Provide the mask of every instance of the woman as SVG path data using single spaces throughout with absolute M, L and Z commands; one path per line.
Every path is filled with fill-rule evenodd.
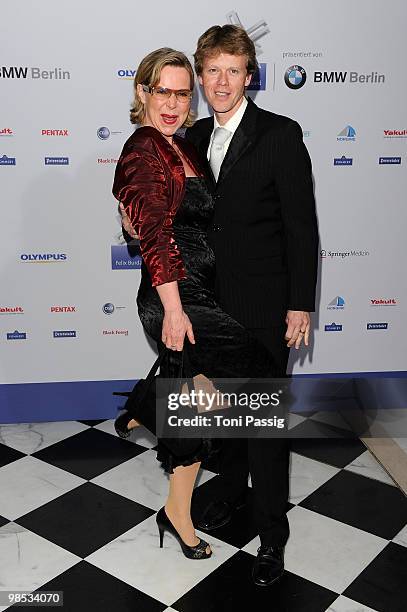
M 142 60 L 135 78 L 135 98 L 130 120 L 140 126 L 125 144 L 116 169 L 113 193 L 122 205 L 139 237 L 143 261 L 141 281 L 137 299 L 139 316 L 146 332 L 155 340 L 173 351 L 182 351 L 187 338 L 185 349 L 194 375 L 202 374 L 208 378 L 258 377 L 269 376 L 274 368 L 269 352 L 239 324 L 217 306 L 214 294 L 215 261 L 213 253 L 208 244 L 206 232 L 211 220 L 213 203 L 198 157 L 192 146 L 175 134 L 178 129 L 192 125 L 191 101 L 194 84 L 192 67 L 184 54 L 164 47 L 153 52 Z M 157 515 L 161 541 L 165 529 L 176 535 L 185 555 L 196 559 L 208 558 L 211 554 L 210 547 L 196 536 L 190 513 L 192 491 L 200 464 L 209 451 L 207 441 L 202 441 L 197 452 L 186 456 L 175 455 L 159 440 L 157 457 L 170 475 L 170 488 L 167 502 Z M 131 413 L 120 420 L 120 427 L 126 426 L 126 431 L 137 425 Z

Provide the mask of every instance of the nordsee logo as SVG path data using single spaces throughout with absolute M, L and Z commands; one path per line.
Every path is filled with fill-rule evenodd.
M 342 324 L 337 324 L 333 322 L 331 324 L 325 325 L 325 328 L 324 328 L 326 332 L 341 332 L 342 330 Z
M 332 310 L 343 310 L 345 305 L 345 301 L 341 296 L 337 296 L 328 304 L 327 309 Z
M 258 63 L 258 69 L 253 75 L 247 90 L 256 91 L 261 91 L 266 90 L 267 78 L 267 63 Z
M 45 165 L 69 165 L 69 158 L 67 157 L 45 157 Z
M 293 65 L 286 69 L 284 76 L 284 80 L 287 86 L 291 89 L 299 89 L 305 84 L 307 76 L 304 68 L 298 65 Z
M 375 330 L 388 329 L 388 323 L 386 322 L 382 322 L 384 323 L 367 323 L 367 330 Z
M 347 158 L 344 154 L 342 157 L 338 158 L 334 158 L 334 165 L 337 166 L 349 166 L 353 165 L 353 158 Z
M 55 330 L 57 331 L 53 331 L 53 337 L 56 338 L 71 338 L 76 337 L 76 331 L 74 330 Z
M 32 253 L 28 254 L 24 253 L 20 255 L 20 260 L 26 263 L 44 263 L 63 262 L 67 260 L 67 255 L 64 253 Z
M 140 252 L 140 247 L 137 245 L 112 245 L 111 250 L 112 270 L 141 269 L 142 259 Z
M 2 155 L 4 156 L 0 157 L 0 165 L 16 165 L 16 158 L 14 157 L 9 157 L 6 155 Z
M 16 330 L 14 332 L 8 333 L 7 334 L 7 340 L 26 340 L 26 333 L 24 332 L 20 332 Z
M 354 128 L 352 126 L 348 125 L 338 134 L 337 139 L 337 141 L 344 141 L 348 142 L 351 141 L 355 141 L 356 132 Z
M 122 79 L 134 79 L 136 72 L 136 70 L 130 69 L 119 69 L 117 72 L 117 76 Z
M 400 165 L 401 163 L 401 157 L 379 157 L 379 165 L 384 165 L 395 164 Z

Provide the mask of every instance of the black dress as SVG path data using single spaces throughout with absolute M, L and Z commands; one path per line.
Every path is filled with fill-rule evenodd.
M 173 224 L 174 236 L 186 270 L 187 278 L 177 282 L 183 309 L 191 320 L 196 344 L 186 342 L 185 347 L 187 351 L 193 375 L 201 373 L 210 379 L 223 378 L 259 378 L 277 375 L 271 353 L 239 323 L 222 310 L 215 300 L 215 257 L 208 241 L 207 231 L 212 219 L 214 202 L 203 177 L 186 177 L 185 197 L 176 214 Z M 138 311 L 144 329 L 159 345 L 161 341 L 162 325 L 164 312 L 158 293 L 151 283 L 151 278 L 144 263 L 141 270 L 141 281 L 137 298 Z M 159 439 L 157 458 L 167 472 L 171 473 L 174 467 L 181 465 L 188 465 L 206 458 L 212 449 L 210 440 L 202 440 L 198 451 L 189 456 L 174 455 Z M 175 371 L 169 363 L 167 372 L 162 368 L 161 374 L 166 377 L 173 375 Z M 180 358 L 180 353 L 173 352 L 173 362 Z

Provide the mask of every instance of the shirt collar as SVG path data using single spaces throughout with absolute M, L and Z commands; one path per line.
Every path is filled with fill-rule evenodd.
M 241 121 L 243 117 L 245 111 L 248 104 L 247 100 L 244 96 L 242 102 L 238 109 L 233 115 L 225 124 L 221 126 L 218 122 L 214 114 L 214 131 L 218 127 L 222 127 L 230 131 L 233 136 Z

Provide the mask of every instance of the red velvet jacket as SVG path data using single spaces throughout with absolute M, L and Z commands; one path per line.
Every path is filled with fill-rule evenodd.
M 149 126 L 143 126 L 135 131 L 125 143 L 116 168 L 113 187 L 113 196 L 123 204 L 126 212 L 139 236 L 141 253 L 151 277 L 153 286 L 186 278 L 185 268 L 173 234 L 173 219 L 183 199 L 185 190 L 185 174 L 182 162 L 175 150 L 159 131 Z M 177 145 L 188 160 L 197 176 L 204 176 L 193 146 L 180 137 L 174 136 Z

